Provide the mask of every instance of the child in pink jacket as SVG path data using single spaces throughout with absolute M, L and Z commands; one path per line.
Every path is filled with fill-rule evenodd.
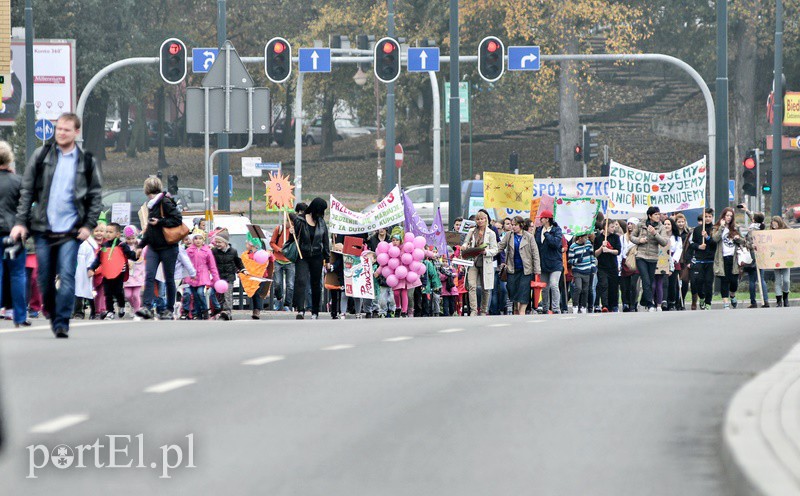
M 145 273 L 145 265 L 144 258 L 138 250 L 138 230 L 133 224 L 125 227 L 123 232 L 126 242 L 131 249 L 139 255 L 136 260 L 128 261 L 129 269 L 129 275 L 128 280 L 123 283 L 123 286 L 126 300 L 130 303 L 133 313 L 137 312 L 141 306 L 141 292 L 144 285 Z
M 206 300 L 205 289 L 210 286 L 216 281 L 220 279 L 215 260 L 211 250 L 205 243 L 205 237 L 203 233 L 196 233 L 191 235 L 192 241 L 192 245 L 187 248 L 186 252 L 195 268 L 197 276 L 185 278 L 185 282 L 189 285 L 189 289 L 193 302 L 193 318 L 207 320 L 208 318 L 208 306 Z

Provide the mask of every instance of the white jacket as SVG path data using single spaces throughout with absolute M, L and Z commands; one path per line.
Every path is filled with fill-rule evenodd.
M 86 272 L 95 259 L 95 255 L 98 245 L 94 238 L 90 236 L 79 247 L 77 258 L 77 264 L 75 276 L 75 296 L 83 298 L 94 299 L 92 283 Z

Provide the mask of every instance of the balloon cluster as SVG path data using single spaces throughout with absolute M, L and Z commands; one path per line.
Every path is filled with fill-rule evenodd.
M 423 261 L 425 254 L 426 239 L 420 235 L 416 237 L 411 233 L 406 233 L 403 245 L 396 246 L 384 241 L 379 243 L 376 249 L 379 272 L 386 280 L 388 287 L 395 288 L 404 281 L 412 286 L 420 280 L 420 276 L 425 273 L 426 267 Z

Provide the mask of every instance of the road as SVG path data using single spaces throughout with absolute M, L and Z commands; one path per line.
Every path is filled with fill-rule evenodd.
M 800 338 L 800 308 L 779 309 L 594 315 L 337 321 L 117 322 L 74 327 L 70 340 L 55 340 L 46 328 L 14 333 L 0 327 L 0 375 L 9 439 L 0 458 L 2 494 L 106 494 L 441 495 L 717 495 L 732 494 L 721 463 L 720 428 L 728 401 L 742 384 L 783 356 Z M 91 448 L 85 453 L 84 468 L 57 469 L 43 454 L 61 444 L 76 449 L 100 441 L 99 462 L 109 465 L 108 436 L 130 435 L 117 441 L 129 453 L 116 455 L 117 466 L 132 461 L 134 468 L 97 468 Z M 177 448 L 159 448 L 179 444 L 184 460 L 177 464 Z

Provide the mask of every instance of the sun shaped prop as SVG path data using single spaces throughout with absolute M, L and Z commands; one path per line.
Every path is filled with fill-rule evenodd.
M 284 176 L 279 172 L 271 172 L 269 181 L 265 181 L 266 189 L 266 194 L 267 202 L 279 208 L 292 208 L 295 197 L 293 193 L 294 185 L 290 184 L 288 175 Z

